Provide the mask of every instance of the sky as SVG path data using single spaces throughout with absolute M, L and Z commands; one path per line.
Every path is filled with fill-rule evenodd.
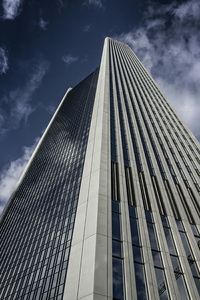
M 100 62 L 104 39 L 107 35 L 129 44 L 150 73 L 156 81 L 166 97 L 183 121 L 200 141 L 200 0 L 171 1 L 167 0 L 40 0 L 0 0 L 0 214 L 8 200 L 38 141 L 66 90 L 74 86 L 96 68 Z

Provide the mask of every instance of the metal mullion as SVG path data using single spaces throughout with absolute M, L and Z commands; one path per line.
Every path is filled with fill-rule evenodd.
M 150 82 L 151 80 L 152 85 L 154 88 L 162 103 L 162 104 L 167 110 L 170 115 L 174 121 L 178 129 L 183 132 L 187 134 L 190 140 L 195 147 L 197 152 L 200 154 L 200 148 L 199 143 L 198 143 L 196 138 L 191 131 L 187 128 L 187 130 L 182 122 L 178 117 L 169 104 L 161 92 L 156 83 L 146 70 L 142 64 L 141 67 L 141 68 L 146 77 Z M 131 54 L 134 55 L 135 58 L 138 63 L 141 64 L 139 60 L 135 54 L 131 50 Z M 179 122 L 179 126 L 178 124 Z M 130 49 L 129 50 L 130 52 Z
M 194 172 L 194 175 L 197 182 L 199 178 L 199 177 L 196 176 L 196 171 L 193 165 L 191 164 L 189 159 L 184 156 L 187 161 L 188 165 L 189 163 L 190 169 L 192 168 Z M 173 127 L 170 123 L 171 127 L 171 130 L 170 128 L 171 134 L 172 134 L 174 139 L 176 139 L 175 133 L 174 132 Z M 188 155 L 183 148 L 181 144 L 182 143 L 179 143 L 179 147 L 183 149 L 182 150 L 183 155 L 185 154 L 187 157 Z M 189 174 L 187 167 L 186 169 L 185 161 L 182 159 L 183 160 L 185 172 L 190 176 L 190 172 Z M 162 111 L 162 112 L 160 111 L 164 119 L 166 120 L 166 115 L 165 117 L 166 112 Z M 147 86 L 148 84 L 141 76 L 141 80 L 142 80 L 144 85 Z M 141 66 L 140 68 L 139 62 L 137 67 L 141 72 Z M 175 146 L 176 156 L 180 157 L 179 154 L 177 156 L 177 151 Z M 181 136 L 179 136 L 182 141 L 183 141 Z M 193 179 L 191 177 L 191 179 L 193 183 Z M 174 144 L 173 140 L 172 143 Z M 158 110 L 160 110 L 159 107 Z M 195 188 L 196 190 L 196 185 Z M 157 107 L 157 104 L 156 105 Z M 194 186 L 194 183 L 193 184 Z
M 193 191 L 196 197 L 196 199 L 198 199 L 199 195 L 196 191 L 196 187 L 194 185 L 192 180 L 191 184 L 192 183 L 194 190 L 195 191 Z M 167 130 L 166 132 L 166 136 L 167 135 L 169 139 L 171 138 L 168 134 Z M 185 192 L 186 190 L 189 196 L 190 196 L 188 191 L 187 190 L 187 186 L 185 189 Z M 182 179 L 182 181 L 184 184 L 185 185 L 186 185 L 184 179 Z M 188 170 L 183 166 L 187 173 L 188 173 Z M 179 172 L 181 177 L 179 178 L 182 178 L 182 175 L 179 171 L 178 174 Z M 176 165 L 174 165 L 175 167 L 176 169 Z M 172 155 L 173 159 L 174 159 L 174 158 Z M 195 210 L 194 214 L 196 212 Z M 198 220 L 198 218 L 195 219 Z M 165 127 L 164 125 L 163 128 Z M 177 156 L 179 156 L 178 154 Z M 159 115 L 158 116 L 159 118 Z M 176 152 L 176 149 L 175 150 Z
M 158 212 L 158 216 L 157 214 L 155 215 L 158 220 L 159 223 L 155 222 L 157 234 L 159 236 L 158 232 L 160 232 L 161 230 L 163 237 L 164 235 L 164 233 L 161 220 L 159 217 L 159 213 Z M 175 290 L 175 294 L 178 295 L 176 287 L 174 287 L 174 285 L 171 278 L 170 278 L 169 274 L 166 273 L 166 269 L 165 268 L 165 273 L 169 286 L 173 286 L 173 287 Z M 166 257 L 166 259 L 164 255 L 163 259 L 164 257 L 165 264 L 167 264 L 168 266 L 169 261 L 169 257 Z M 165 249 L 167 249 L 167 246 L 165 241 L 164 248 Z M 155 199 L 153 203 L 154 203 L 154 207 L 156 204 L 156 208 L 157 206 Z M 156 160 L 153 156 L 152 158 L 155 163 L 156 161 Z M 151 145 L 147 138 L 146 138 L 148 144 Z M 162 251 L 162 242 L 160 245 Z M 123 65 L 127 65 L 125 62 Z M 145 128 L 145 126 L 143 123 L 143 127 Z M 160 179 L 160 182 L 162 182 L 162 179 Z M 157 211 L 159 212 L 158 209 L 157 207 Z M 148 136 L 146 133 L 146 137 Z M 158 173 L 159 175 L 159 171 L 158 169 Z M 172 294 L 174 295 L 174 291 Z M 178 297 L 177 295 L 176 297 Z M 125 54 L 124 55 L 125 57 Z M 141 117 L 142 119 L 142 116 Z M 151 150 L 152 152 L 152 149 Z M 155 169 L 155 166 L 154 167 Z M 152 186 L 152 183 L 151 184 Z
M 112 63 L 110 67 L 111 67 L 112 78 L 113 84 L 113 90 L 114 94 L 113 97 L 114 103 L 115 119 L 116 137 L 117 153 L 118 163 L 120 194 L 121 202 L 120 200 L 121 206 L 121 211 L 122 241 L 124 255 L 124 259 L 123 263 L 124 267 L 124 290 L 126 299 L 133 299 L 134 292 L 132 286 L 131 273 L 129 261 L 130 257 L 130 249 L 131 245 L 130 238 L 127 226 L 127 221 L 128 221 L 127 217 L 128 213 L 127 198 L 125 178 L 123 152 L 121 136 L 120 127 L 119 110 L 117 102 L 121 100 L 117 98 L 116 87 L 116 81 L 117 79 L 119 84 L 118 75 L 116 79 L 115 78 L 114 73 L 116 76 L 115 70 L 116 66 L 114 46 L 115 42 L 111 41 L 111 59 Z
M 141 217 L 144 213 L 144 209 L 143 208 L 143 213 L 142 215 L 141 206 L 143 207 L 143 205 L 142 201 L 138 200 L 142 198 L 141 193 L 139 186 L 138 171 L 136 167 L 137 163 L 136 162 L 135 155 L 133 151 L 132 144 L 132 140 L 129 128 L 130 125 L 128 124 L 127 113 L 124 114 L 125 122 L 125 126 L 127 134 L 127 139 L 129 151 L 130 159 L 130 164 L 131 168 L 133 171 L 134 178 L 133 179 L 135 183 L 135 195 L 137 200 L 136 201 L 136 205 L 139 216 L 140 230 L 142 234 L 142 237 L 145 233 L 145 232 L 143 228 L 143 218 Z M 147 252 L 146 250 L 144 254 L 143 252 L 143 256 L 147 259 Z M 145 237 L 143 240 L 142 244 L 146 243 L 147 238 Z M 153 295 L 151 289 L 150 292 L 149 290 L 151 296 L 152 293 L 152 297 L 154 297 L 154 293 Z M 126 112 L 126 108 L 124 108 L 125 113 Z M 149 277 L 147 277 L 147 280 L 149 280 Z M 123 106 L 123 101 L 122 104 Z M 136 292 L 136 287 L 135 290 Z
M 151 112 L 151 108 L 149 111 Z M 162 132 L 161 135 L 162 137 Z M 148 105 L 148 104 L 147 103 L 147 105 Z M 158 126 L 158 128 L 159 128 L 159 127 Z
M 194 142 L 195 147 L 193 147 L 198 149 L 198 150 L 195 150 L 200 154 L 200 149 L 197 148 L 199 147 L 200 146 L 196 143 L 196 139 L 190 130 L 186 130 L 182 122 L 175 113 L 167 102 L 166 100 L 159 89 L 158 88 L 155 82 L 150 76 L 145 69 L 141 64 L 139 60 L 135 54 L 133 53 L 134 56 L 136 61 L 140 66 L 141 71 L 145 76 L 148 79 L 147 84 L 149 84 L 148 80 L 149 81 L 150 80 L 152 84 L 152 90 L 156 88 L 156 97 L 158 97 L 160 102 L 163 107 L 163 109 L 166 109 L 175 123 L 179 131 L 184 132 L 188 135 L 189 140 L 192 139 L 192 145 Z M 180 126 L 176 123 L 178 123 L 180 124 L 182 128 L 180 128 Z M 158 93 L 160 93 L 160 97 L 159 98 Z
M 189 228 L 191 232 L 191 228 L 189 226 Z M 184 214 L 186 213 L 183 211 L 181 211 L 185 213 Z M 183 247 L 182 250 L 184 251 Z M 151 113 L 151 108 L 150 111 Z M 190 269 L 189 272 L 190 274 Z M 162 134 L 161 135 L 162 137 Z M 182 205 L 182 204 L 181 203 L 181 205 Z
M 157 287 L 157 283 L 155 275 L 155 271 L 150 267 L 153 263 L 153 262 L 150 249 L 150 244 L 145 215 L 143 204 L 140 204 L 141 214 L 138 218 L 140 223 L 140 228 L 142 229 L 141 234 L 142 232 L 141 238 L 142 236 L 142 244 L 143 254 L 145 258 L 146 264 L 146 270 L 147 274 L 146 275 L 148 290 L 150 297 L 154 297 L 154 299 L 159 299 L 159 297 Z M 144 173 L 149 175 L 149 170 L 147 164 L 141 139 L 139 131 L 137 122 L 135 117 L 133 117 L 132 120 L 132 126 L 134 126 L 135 131 L 141 156 L 143 164 L 144 172 Z M 135 113 L 131 104 L 130 99 L 127 98 L 128 105 L 132 116 L 135 116 Z M 140 191 L 140 199 L 142 198 L 141 189 Z M 138 173 L 138 184 L 139 182 L 139 177 L 140 175 Z M 153 291 L 151 288 L 152 284 L 154 287 Z M 120 65 L 123 66 L 123 64 Z
M 171 153 L 168 149 L 168 146 L 163 136 L 162 131 L 159 135 L 163 143 L 163 139 L 164 141 L 165 148 L 167 151 L 167 153 L 170 158 L 170 160 L 172 160 L 173 161 Z M 185 194 L 189 196 L 189 192 L 188 194 L 186 187 L 185 189 L 181 175 L 179 178 L 179 179 L 181 182 L 182 186 L 184 189 Z M 194 215 L 193 216 L 195 220 L 196 224 L 198 224 L 199 217 L 197 215 L 196 211 L 193 210 Z M 151 109 L 151 107 L 149 111 L 153 117 L 153 118 L 155 121 L 154 114 L 152 114 Z M 161 131 L 159 125 L 157 125 L 157 130 L 160 132 Z M 178 173 L 177 170 L 177 169 L 176 165 L 173 165 L 174 169 L 176 169 L 176 174 Z M 165 132 L 166 135 L 169 139 L 167 131 Z M 151 101 L 151 100 L 148 96 L 148 100 Z M 148 103 L 146 100 L 147 105 L 148 107 Z M 157 122 L 158 121 L 154 122 L 157 123 Z M 158 118 L 159 120 L 159 115 Z

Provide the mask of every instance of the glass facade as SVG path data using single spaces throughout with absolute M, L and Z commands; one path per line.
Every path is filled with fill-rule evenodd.
M 68 93 L 31 163 L 18 189 L 14 194 L 1 223 L 0 231 L 1 235 L 0 248 L 1 261 L 0 266 L 1 273 L 0 284 L 0 300 L 24 299 L 29 300 L 62 299 L 69 258 L 77 205 L 90 125 L 98 76 L 98 69 L 80 83 Z
M 2 258 L 1 265 L 1 300 L 22 299 L 32 300 L 59 299 L 80 300 L 88 297 L 95 299 L 134 300 L 167 300 L 171 299 L 199 300 L 200 284 L 200 147 L 196 139 L 183 125 L 137 57 L 127 45 L 107 38 L 105 42 L 100 70 L 93 73 L 70 91 L 58 112 L 17 191 L 15 192 L 1 224 L 0 254 Z

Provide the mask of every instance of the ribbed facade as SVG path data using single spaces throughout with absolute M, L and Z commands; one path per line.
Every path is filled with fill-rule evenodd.
M 118 299 L 125 299 L 126 281 L 121 279 L 126 275 L 126 268 L 132 268 L 134 274 L 131 280 L 134 284 L 138 299 L 200 299 L 200 276 L 199 272 L 200 244 L 199 226 L 200 222 L 200 148 L 198 142 L 193 136 L 183 125 L 165 99 L 152 79 L 131 49 L 126 45 L 110 40 L 108 48 L 109 53 L 110 85 L 111 146 L 112 210 L 112 218 L 113 224 L 112 229 L 113 247 L 117 252 L 113 254 L 113 298 Z M 126 258 L 123 248 L 126 238 L 124 231 L 131 232 L 131 239 L 132 247 L 128 267 L 125 262 Z M 129 212 L 129 220 L 126 229 L 123 220 L 127 218 Z M 129 265 L 133 258 L 133 265 Z
M 2 217 L 0 250 L 1 260 L 1 300 L 23 299 L 30 300 L 60 299 L 65 300 L 131 300 L 156 299 L 199 300 L 200 292 L 200 145 L 190 131 L 183 125 L 133 51 L 125 44 L 106 38 L 99 70 L 93 73 L 66 95 L 50 123 Z

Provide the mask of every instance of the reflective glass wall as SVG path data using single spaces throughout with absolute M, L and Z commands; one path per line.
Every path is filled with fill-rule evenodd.
M 1 259 L 0 266 L 0 300 L 11 300 L 18 299 L 29 300 L 62 299 L 65 280 L 67 270 L 74 224 L 76 216 L 76 210 L 89 132 L 98 75 L 98 69 L 80 83 L 68 93 L 46 135 L 34 157 L 20 185 L 14 194 L 0 224 L 1 239 L 0 244 L 0 255 Z

